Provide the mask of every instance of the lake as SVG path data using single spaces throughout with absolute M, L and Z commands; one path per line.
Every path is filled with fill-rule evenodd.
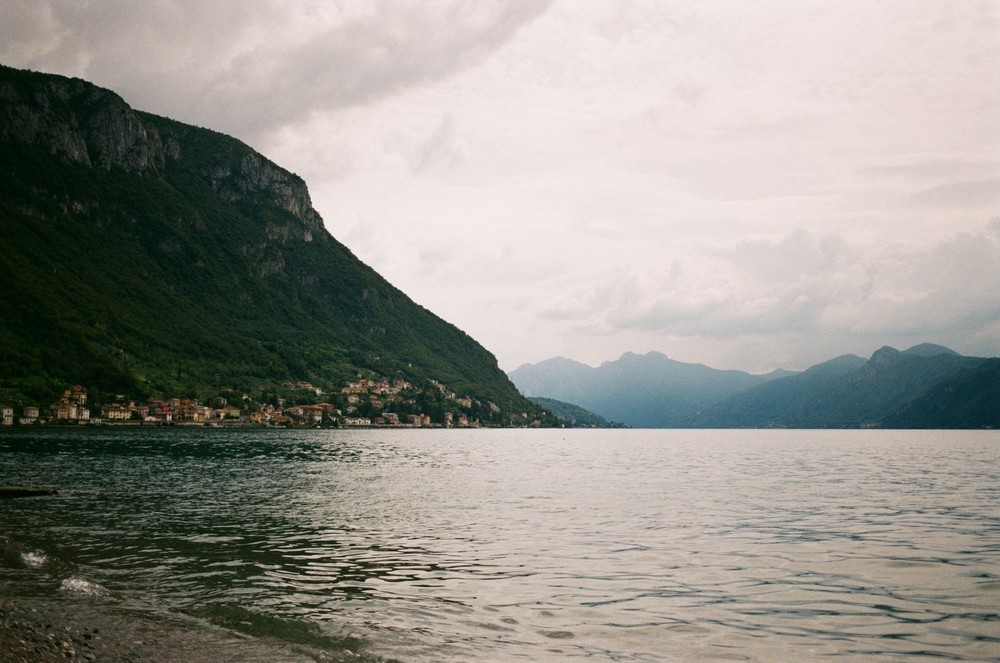
M 262 637 L 298 641 L 327 654 L 349 648 L 374 661 L 615 661 L 994 660 L 1000 658 L 1000 431 L 381 430 L 307 431 L 101 428 L 0 430 L 0 484 L 56 484 L 58 496 L 0 501 L 0 578 L 21 593 L 73 593 L 193 618 Z

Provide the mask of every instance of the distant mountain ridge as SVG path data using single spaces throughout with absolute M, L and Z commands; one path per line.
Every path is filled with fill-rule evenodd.
M 531 418 L 539 409 L 517 392 L 491 354 L 468 335 L 417 304 L 358 259 L 326 230 L 302 179 L 229 136 L 132 109 L 117 94 L 81 80 L 0 66 L 0 216 L 4 244 L 0 256 L 0 383 L 3 399 L 36 402 L 70 384 L 87 385 L 94 399 L 116 395 L 207 396 L 226 390 L 255 397 L 289 382 L 306 381 L 335 394 L 349 380 L 382 376 L 422 384 L 437 381 L 449 390 L 483 403 L 484 417 L 511 423 L 510 417 Z
M 643 355 L 625 353 L 618 361 L 606 362 L 595 368 L 564 358 L 549 359 L 538 364 L 522 366 L 509 374 L 515 385 L 528 397 L 541 396 L 575 404 L 610 420 L 623 422 L 629 426 L 651 428 L 688 426 L 696 415 L 707 407 L 751 387 L 784 376 L 784 371 L 758 377 L 742 371 L 717 370 L 703 365 L 676 361 L 657 351 Z
M 601 416 L 635 427 L 735 428 L 740 427 L 835 428 L 881 427 L 992 427 L 1000 424 L 1000 371 L 995 360 L 963 356 L 944 346 L 926 343 L 901 351 L 884 346 L 867 359 L 853 355 L 840 356 L 797 373 L 782 371 L 757 376 L 737 371 L 721 371 L 700 365 L 677 362 L 655 352 L 641 356 L 630 353 L 594 368 L 562 358 L 523 366 L 510 373 L 511 380 L 529 397 L 548 397 L 577 404 Z

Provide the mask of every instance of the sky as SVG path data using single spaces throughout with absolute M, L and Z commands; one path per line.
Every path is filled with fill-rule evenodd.
M 839 355 L 935 341 L 968 355 L 1000 356 L 1000 0 L 759 1 L 583 0 L 293 2 L 170 0 L 0 1 L 0 64 L 84 78 L 119 93 L 133 107 L 234 135 L 305 180 L 330 233 L 415 301 L 464 330 L 495 354 L 503 370 L 561 355 L 595 366 L 629 352 L 661 351 L 673 359 L 753 372 L 803 368 Z

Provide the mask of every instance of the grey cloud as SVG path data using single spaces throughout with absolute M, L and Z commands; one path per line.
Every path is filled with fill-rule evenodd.
M 924 180 L 961 179 L 976 178 L 984 173 L 996 172 L 1000 171 L 1000 162 L 994 161 L 961 161 L 935 160 L 908 164 L 882 165 L 859 168 L 859 172 L 862 176 L 875 178 L 892 177 L 911 179 L 918 181 Z
M 1000 318 L 1000 294 L 996 287 L 996 275 L 1000 273 L 1000 238 L 988 227 L 985 232 L 960 234 L 920 251 L 899 258 L 897 271 L 882 278 L 887 296 L 877 290 L 863 311 L 867 314 L 856 323 L 863 328 L 886 330 L 930 330 L 934 331 L 961 330 L 971 334 L 985 325 L 995 324 Z M 913 296 L 899 298 L 891 296 L 894 288 Z
M 659 299 L 625 317 L 615 318 L 615 326 L 620 329 L 635 329 L 648 332 L 661 332 L 679 336 L 723 339 L 757 335 L 773 335 L 785 333 L 812 333 L 818 329 L 823 312 L 831 302 L 829 295 L 821 292 L 809 293 L 800 290 L 793 292 L 763 291 L 745 297 L 738 292 L 727 293 L 725 297 L 715 297 L 694 305 L 688 302 L 677 302 L 668 297 Z
M 49 4 L 44 2 L 33 2 L 29 3 L 8 3 L 0 7 L 0 53 L 5 61 L 12 61 L 29 63 L 42 54 L 50 51 L 57 46 L 61 38 L 60 27 Z
M 1000 178 L 989 178 L 980 180 L 955 182 L 939 185 L 919 192 L 913 195 L 913 200 L 919 204 L 950 207 L 970 207 L 988 205 L 1000 202 Z
M 454 118 L 449 114 L 445 114 L 430 136 L 418 150 L 413 161 L 413 171 L 419 173 L 424 171 L 436 164 L 443 164 L 447 166 L 454 166 L 462 162 L 463 158 L 454 143 L 455 139 L 455 125 Z
M 204 93 L 204 86 L 239 50 L 257 26 L 280 24 L 282 16 L 271 3 L 217 2 L 195 2 L 180 0 L 109 0 L 85 3 L 42 0 L 30 3 L 6 2 L 0 25 L 36 24 L 38 17 L 44 17 L 43 28 L 21 31 L 12 39 L 0 39 L 0 58 L 4 64 L 83 78 L 116 91 L 135 107 L 191 121 L 212 125 L 205 117 L 196 117 L 191 108 Z
M 778 283 L 799 281 L 806 277 L 826 272 L 852 260 L 850 248 L 842 238 L 831 236 L 816 237 L 802 229 L 798 229 L 778 242 L 759 240 L 743 240 L 728 256 L 731 261 L 756 280 L 774 284 Z
M 78 4 L 54 2 L 31 9 L 10 9 L 19 24 L 33 24 L 36 15 L 50 15 L 53 25 L 12 45 L 0 46 L 0 56 L 9 64 L 86 77 L 102 85 L 111 86 L 140 108 L 173 116 L 248 138 L 308 118 L 312 113 L 352 106 L 381 98 L 410 87 L 442 79 L 477 64 L 506 43 L 522 27 L 547 10 L 549 3 L 526 0 L 483 2 L 378 2 L 369 14 L 344 20 L 301 41 L 261 40 L 270 25 L 287 27 L 288 7 L 278 3 L 150 1 L 137 3 L 129 1 Z
M 412 86 L 439 80 L 478 63 L 509 40 L 518 29 L 544 11 L 547 3 L 524 2 L 504 3 L 421 4 L 380 2 L 376 13 L 338 25 L 298 45 L 262 48 L 234 59 L 231 68 L 205 84 L 205 102 L 225 114 L 224 124 L 251 133 L 302 120 L 312 112 L 348 107 L 385 97 Z M 242 108 L 262 107 L 268 112 L 243 115 Z
M 959 329 L 969 337 L 985 332 L 1000 319 L 1000 295 L 995 286 L 995 275 L 1000 273 L 1000 235 L 996 221 L 979 232 L 956 235 L 921 248 L 905 244 L 878 247 L 855 245 L 840 237 L 818 236 L 801 230 L 780 239 L 743 241 L 727 253 L 717 252 L 711 256 L 716 266 L 716 277 L 688 279 L 676 269 L 656 280 L 639 281 L 632 273 L 595 288 L 589 296 L 575 298 L 573 305 L 549 308 L 545 315 L 582 328 L 650 332 L 673 336 L 725 339 L 793 333 L 826 337 L 859 334 L 868 337 L 940 338 Z

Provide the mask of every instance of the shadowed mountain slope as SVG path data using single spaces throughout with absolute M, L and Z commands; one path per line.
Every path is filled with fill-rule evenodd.
M 1000 428 L 1000 359 L 990 358 L 970 370 L 963 371 L 935 385 L 923 395 L 908 403 L 885 419 L 885 426 L 895 428 Z

